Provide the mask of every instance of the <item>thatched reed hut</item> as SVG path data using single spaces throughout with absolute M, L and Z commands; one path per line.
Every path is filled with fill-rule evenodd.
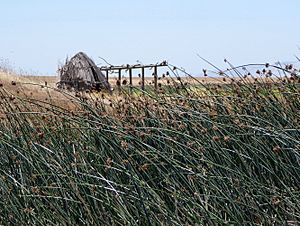
M 69 60 L 66 61 L 65 65 L 60 68 L 59 71 L 60 81 L 58 84 L 58 88 L 72 88 L 78 91 L 83 90 L 90 90 L 94 89 L 98 90 L 102 89 L 111 90 L 110 85 L 105 76 L 91 59 L 83 52 L 79 52 Z

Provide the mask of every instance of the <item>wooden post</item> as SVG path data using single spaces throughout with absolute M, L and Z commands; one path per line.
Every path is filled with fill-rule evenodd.
M 132 86 L 132 68 L 129 68 L 129 82 L 131 88 Z
M 154 66 L 154 86 L 157 91 L 158 84 L 157 83 L 158 78 L 157 80 L 157 66 Z
M 109 72 L 110 71 L 106 70 L 106 76 L 107 82 L 109 79 Z
M 121 78 L 122 80 L 121 75 L 121 70 L 123 69 L 119 69 L 118 74 L 119 85 L 118 83 L 119 87 L 121 87 L 122 83 Z
M 142 82 L 141 86 L 142 90 L 144 90 L 145 84 L 145 71 L 143 67 L 141 68 L 142 72 L 141 76 Z

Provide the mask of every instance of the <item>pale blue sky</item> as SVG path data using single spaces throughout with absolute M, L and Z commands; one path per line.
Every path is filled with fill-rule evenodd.
M 14 67 L 43 74 L 55 74 L 59 62 L 79 51 L 84 51 L 94 59 L 96 63 L 103 63 L 98 57 L 103 57 L 113 64 L 134 63 L 139 60 L 145 63 L 154 63 L 165 59 L 186 69 L 195 74 L 200 73 L 202 68 L 207 66 L 196 55 L 197 53 L 218 65 L 222 65 L 223 58 L 228 58 L 236 65 L 246 63 L 259 63 L 294 60 L 294 55 L 300 55 L 300 51 L 297 46 L 300 45 L 300 0 L 251 0 L 247 1 L 239 0 L 218 1 L 214 0 L 124 0 L 108 0 L 104 1 L 88 0 L 6 0 L 0 0 L 0 58 L 10 60 Z

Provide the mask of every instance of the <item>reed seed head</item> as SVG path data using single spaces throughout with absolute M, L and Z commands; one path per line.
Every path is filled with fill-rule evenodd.
M 281 152 L 281 147 L 279 145 L 275 145 L 277 146 L 273 147 L 273 151 L 277 154 Z

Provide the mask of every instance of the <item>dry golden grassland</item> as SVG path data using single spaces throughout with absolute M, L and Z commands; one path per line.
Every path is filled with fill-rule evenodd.
M 69 99 L 64 95 L 63 96 L 61 92 L 57 92 L 57 84 L 59 81 L 59 76 L 19 76 L 12 74 L 2 73 L 0 71 L 0 84 L 9 92 L 13 95 L 21 97 L 29 97 L 33 99 L 48 101 L 50 95 L 52 101 L 63 106 L 68 106 Z M 181 84 L 176 78 L 159 78 L 158 82 L 159 86 L 162 85 L 168 85 Z M 206 83 L 213 83 L 215 84 L 224 82 L 221 78 L 198 78 L 199 81 Z M 181 78 L 181 82 L 186 83 L 192 84 L 196 84 L 198 82 L 194 79 L 190 78 Z M 133 77 L 132 82 L 134 87 L 140 87 L 141 79 L 137 77 Z M 147 77 L 145 79 L 145 86 L 153 86 L 153 78 Z M 122 87 L 129 87 L 129 78 L 122 78 L 121 85 L 122 83 Z M 117 78 L 110 78 L 109 81 L 112 87 L 116 90 Z M 112 98 L 116 98 L 119 93 L 114 94 L 109 97 Z M 69 91 L 64 90 L 65 93 Z

